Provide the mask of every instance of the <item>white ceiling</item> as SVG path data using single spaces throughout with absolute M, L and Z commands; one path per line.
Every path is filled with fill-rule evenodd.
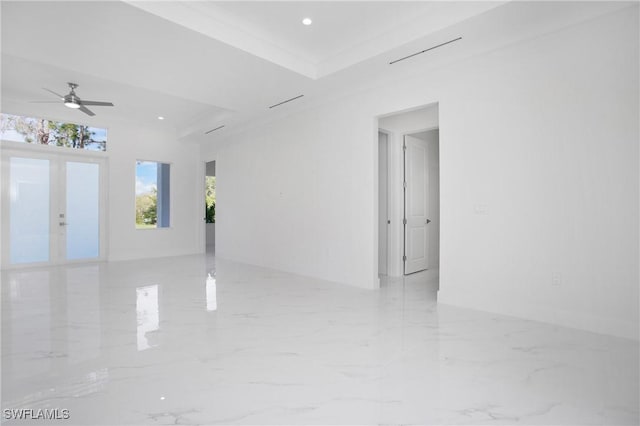
M 633 4 L 608 2 L 490 2 L 193 2 L 175 1 L 143 2 L 43 1 L 2 1 L 2 111 L 76 121 L 105 126 L 117 119 L 175 128 L 182 140 L 210 143 L 247 126 L 256 125 L 347 93 L 375 86 L 545 33 Z M 52 95 L 40 88 L 44 87 L 65 94 L 68 80 L 79 84 L 77 91 L 82 98 L 115 102 L 115 108 L 95 107 L 96 117 L 89 117 L 58 104 L 33 104 L 28 101 L 48 99 Z M 461 36 L 463 40 L 390 67 L 389 61 Z M 267 107 L 303 93 L 303 97 L 274 110 Z M 307 15 L 315 21 L 311 27 L 302 26 L 300 20 Z M 205 135 L 205 131 L 224 124 L 224 129 Z M 167 117 L 162 123 L 155 118 L 160 115 Z
M 323 77 L 374 56 L 484 12 L 505 3 L 505 1 L 299 1 L 225 1 L 221 2 L 185 1 L 143 1 L 129 0 L 129 4 L 250 53 L 313 79 Z M 300 23 L 305 16 L 314 20 L 311 26 L 305 26 Z
M 314 63 L 320 63 L 346 50 L 380 36 L 408 23 L 437 6 L 437 3 L 417 2 L 345 2 L 341 3 L 327 2 L 281 2 L 277 3 L 255 2 L 221 2 L 216 4 L 203 3 L 201 7 L 210 9 L 212 13 L 222 12 L 228 17 L 229 21 L 236 22 L 249 32 L 271 41 L 282 48 Z M 301 20 L 306 17 L 312 18 L 313 22 L 311 26 L 300 26 Z
M 128 121 L 147 124 L 156 122 L 159 116 L 170 117 L 173 125 L 182 127 L 191 125 L 197 117 L 214 116 L 223 119 L 234 112 L 205 103 L 146 89 L 133 85 L 119 83 L 68 69 L 40 63 L 17 57 L 3 54 L 2 61 L 2 95 L 3 105 L 14 103 L 21 104 L 24 108 L 41 110 L 41 115 L 54 119 L 69 120 L 73 122 L 80 120 L 93 120 L 96 124 L 124 118 Z M 42 89 L 46 88 L 63 95 L 69 92 L 66 82 L 77 83 L 76 93 L 82 100 L 107 101 L 115 104 L 116 108 L 95 106 L 88 107 L 96 114 L 96 118 L 91 118 L 77 111 L 66 108 L 56 96 Z M 52 103 L 40 103 L 44 101 Z

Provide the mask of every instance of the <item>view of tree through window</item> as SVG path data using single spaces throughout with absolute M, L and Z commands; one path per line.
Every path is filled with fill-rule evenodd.
M 205 213 L 206 223 L 215 223 L 215 214 L 216 192 L 216 176 L 206 176 L 206 187 L 205 191 L 206 211 Z
M 170 225 L 170 164 L 147 161 L 136 161 L 136 184 L 135 189 L 136 199 L 136 228 L 141 229 L 169 227 Z
M 0 139 L 9 141 L 43 145 L 55 146 L 97 151 L 106 151 L 107 133 L 106 129 L 91 127 L 86 125 L 54 121 L 46 119 L 21 116 L 2 113 L 0 117 Z

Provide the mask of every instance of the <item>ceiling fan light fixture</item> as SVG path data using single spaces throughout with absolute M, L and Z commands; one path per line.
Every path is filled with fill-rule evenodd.
M 80 101 L 74 94 L 70 94 L 64 97 L 64 105 L 69 108 L 75 109 L 79 109 L 81 106 Z
M 305 17 L 302 21 L 303 25 L 308 26 L 312 24 L 313 23 L 312 19 L 311 19 L 307 17 Z

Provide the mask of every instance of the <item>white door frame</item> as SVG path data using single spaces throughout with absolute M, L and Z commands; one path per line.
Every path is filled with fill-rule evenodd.
M 108 231 L 108 156 L 103 152 L 87 151 L 67 148 L 36 145 L 6 141 L 0 141 L 0 174 L 1 178 L 0 195 L 0 215 L 3 219 L 0 228 L 0 241 L 2 248 L 0 255 L 0 269 L 18 269 L 39 266 L 47 266 L 67 264 L 99 262 L 107 259 L 108 244 L 107 239 Z M 8 165 L 10 157 L 19 157 L 45 159 L 50 161 L 50 228 L 49 261 L 20 264 L 10 264 L 10 203 L 8 203 L 10 182 Z M 99 204 L 99 257 L 88 259 L 65 260 L 65 250 L 61 247 L 65 241 L 61 235 L 58 214 L 63 208 L 66 195 L 61 188 L 66 178 L 63 174 L 66 161 L 85 162 L 99 164 L 100 168 L 99 180 L 100 192 L 98 196 Z
M 403 269 L 402 264 L 402 227 L 398 226 L 402 220 L 402 205 L 397 201 L 402 199 L 400 191 L 402 187 L 401 173 L 402 161 L 401 151 L 402 151 L 401 143 L 398 143 L 398 137 L 402 132 L 381 127 L 380 119 L 433 106 L 437 107 L 438 113 L 435 125 L 422 129 L 410 130 L 409 134 L 423 131 L 432 130 L 440 127 L 442 112 L 438 99 L 433 100 L 412 105 L 405 108 L 397 107 L 389 110 L 389 103 L 381 109 L 372 112 L 371 119 L 371 151 L 373 174 L 373 221 L 371 231 L 373 249 L 370 253 L 373 267 L 373 278 L 372 287 L 377 288 L 381 285 L 378 276 L 378 243 L 379 221 L 378 208 L 379 204 L 378 195 L 379 191 L 378 182 L 379 178 L 378 135 L 380 130 L 387 132 L 391 137 L 390 141 L 389 164 L 389 218 L 391 222 L 389 229 L 389 248 L 388 252 L 389 258 L 388 267 L 392 277 L 400 277 Z
M 378 209 L 378 172 L 378 131 L 388 134 L 388 159 L 389 163 L 388 186 L 389 218 L 391 223 L 388 229 L 388 268 L 391 276 L 398 277 L 403 276 L 404 270 L 403 254 L 404 246 L 404 230 L 402 223 L 404 214 L 403 185 L 403 153 L 402 148 L 404 136 L 419 133 L 435 130 L 440 128 L 439 124 L 432 126 L 401 132 L 395 132 L 378 126 L 380 117 L 412 111 L 411 110 L 388 113 L 374 118 L 375 140 L 375 193 L 376 205 L 374 230 L 376 249 L 374 253 L 374 263 L 376 267 L 376 277 L 378 272 L 378 228 L 379 224 Z
M 387 200 L 386 225 L 384 228 L 386 231 L 386 267 L 386 275 L 389 276 L 389 266 L 392 256 L 391 257 L 392 250 L 390 250 L 391 245 L 390 240 L 391 211 L 392 207 L 391 193 L 390 189 L 391 179 L 390 167 L 391 163 L 391 157 L 392 133 L 379 127 L 377 132 L 386 135 L 387 167 Z M 378 258 L 379 263 L 379 254 L 380 248 L 379 243 L 380 239 L 380 235 L 378 235 L 378 248 L 377 250 Z M 377 181 L 378 189 L 377 195 L 379 193 L 379 175 Z M 378 159 L 378 174 L 380 170 L 379 156 Z M 378 215 L 378 227 L 381 219 Z M 378 265 L 378 274 L 380 270 L 380 265 Z M 380 202 L 378 197 L 378 206 Z M 379 145 L 379 138 L 378 143 Z

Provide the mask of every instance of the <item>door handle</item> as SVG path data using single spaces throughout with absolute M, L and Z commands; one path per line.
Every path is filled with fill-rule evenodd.
M 61 226 L 65 226 L 68 224 L 65 222 L 59 222 L 59 225 Z
M 425 223 L 426 224 L 428 224 L 432 221 L 429 219 L 427 219 Z

